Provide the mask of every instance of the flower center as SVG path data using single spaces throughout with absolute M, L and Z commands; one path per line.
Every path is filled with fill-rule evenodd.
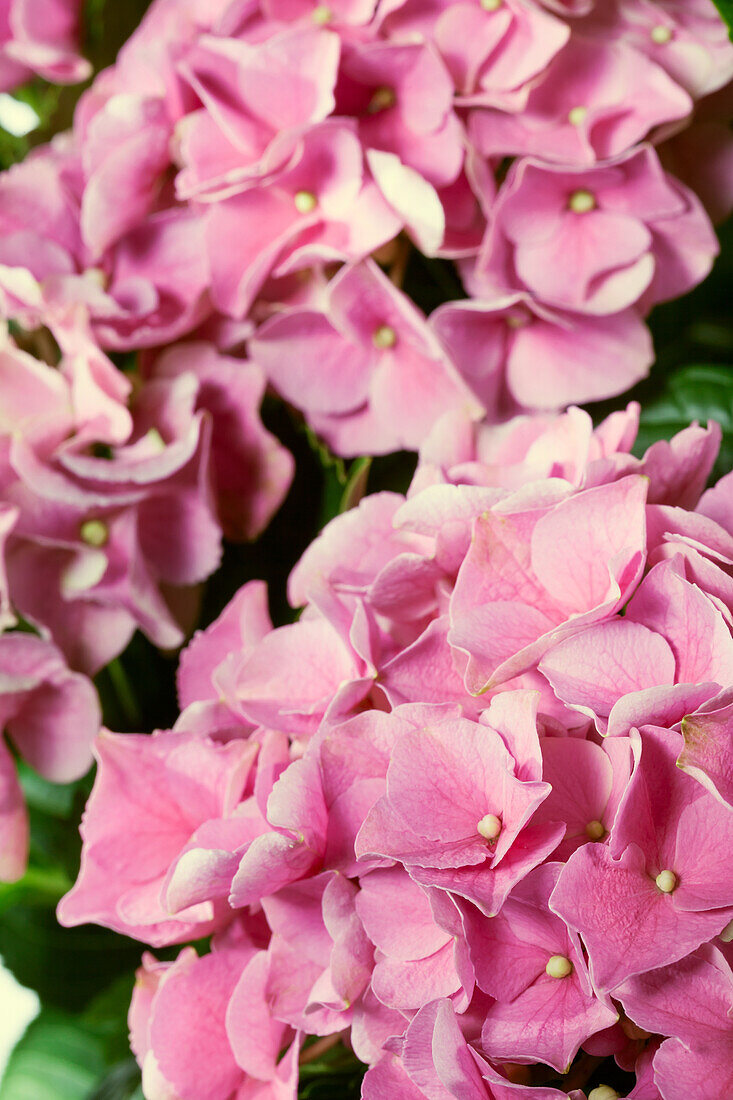
M 388 86 L 381 86 L 376 88 L 372 96 L 367 109 L 367 114 L 376 114 L 394 106 L 396 102 L 396 96 L 394 90 Z
M 311 18 L 314 23 L 320 25 L 324 25 L 330 22 L 333 17 L 333 11 L 327 6 L 319 3 L 313 10 Z
M 531 323 L 532 318 L 528 311 L 517 311 L 506 315 L 506 323 L 509 328 L 515 330 L 523 328 L 527 326 Z
M 590 212 L 596 208 L 596 199 L 593 193 L 586 189 L 577 189 L 570 197 L 568 204 L 570 210 L 579 214 Z
M 601 839 L 605 836 L 606 832 L 604 825 L 598 820 L 593 820 L 586 825 L 586 833 L 589 839 L 593 841 L 597 841 Z
M 485 10 L 490 12 L 498 10 L 501 6 L 504 0 L 480 0 L 480 6 Z
M 108 284 L 108 278 L 103 269 L 96 267 L 89 267 L 84 273 L 84 277 L 90 282 L 101 289 L 105 290 Z
M 80 531 L 80 538 L 88 545 L 97 548 L 101 548 L 107 543 L 109 536 L 109 529 L 107 524 L 103 521 L 99 519 L 88 519 L 81 524 Z
M 562 979 L 570 975 L 573 970 L 573 965 L 567 957 L 560 955 L 552 955 L 548 961 L 545 969 L 548 976 L 558 979 Z
M 733 941 L 733 919 L 728 924 L 723 930 L 720 934 L 720 938 L 723 942 L 728 943 Z
M 394 329 L 388 325 L 380 325 L 374 332 L 372 338 L 373 344 L 377 349 L 384 350 L 394 347 L 397 341 L 397 335 Z
M 672 893 L 676 889 L 678 882 L 677 877 L 672 870 L 665 869 L 658 874 L 655 880 L 656 885 L 661 892 L 668 894 Z
M 651 38 L 654 43 L 660 45 L 664 45 L 670 42 L 673 36 L 673 32 L 671 28 L 665 25 L 660 24 L 652 28 L 650 35 Z
M 593 1089 L 588 1095 L 588 1100 L 619 1100 L 619 1094 L 615 1089 L 607 1085 L 600 1085 Z
M 317 198 L 313 192 L 306 190 L 299 190 L 294 197 L 294 204 L 298 213 L 305 214 L 312 212 L 317 206 Z
M 152 450 L 157 453 L 163 453 L 166 448 L 165 442 L 158 429 L 153 427 L 148 430 L 145 437 Z
M 502 823 L 500 818 L 496 814 L 489 813 L 480 820 L 477 825 L 477 831 L 483 838 L 489 841 L 496 840 L 502 831 Z
M 580 126 L 585 120 L 588 114 L 588 108 L 585 106 L 579 105 L 570 110 L 567 117 L 570 124 L 574 126 Z

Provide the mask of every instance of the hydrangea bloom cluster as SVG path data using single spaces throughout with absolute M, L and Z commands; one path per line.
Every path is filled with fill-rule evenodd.
M 62 356 L 56 368 L 24 352 L 6 335 L 0 355 L 1 454 L 0 494 L 8 519 L 3 539 L 8 601 L 15 610 L 51 636 L 73 667 L 92 674 L 120 653 L 138 627 L 163 649 L 182 645 L 192 588 L 218 568 L 223 530 L 229 537 L 252 537 L 262 528 L 289 485 L 291 458 L 259 422 L 258 409 L 266 381 L 255 365 L 236 363 L 223 357 L 210 345 L 196 343 L 163 355 L 148 378 L 132 381 L 112 364 L 89 339 L 61 331 Z
M 93 921 L 175 956 L 144 955 L 128 1019 L 147 1100 L 296 1100 L 300 1065 L 330 1044 L 347 1043 L 364 1066 L 363 1100 L 617 1100 L 715 1100 L 732 1089 L 733 887 L 728 867 L 733 815 L 733 473 L 706 490 L 721 439 L 718 427 L 694 425 L 636 459 L 637 405 L 594 425 L 577 404 L 616 395 L 643 378 L 653 359 L 647 312 L 704 280 L 719 248 L 712 224 L 733 210 L 732 45 L 710 0 L 153 0 L 138 30 L 78 100 L 72 128 L 0 175 L 0 734 L 0 879 L 22 876 L 30 832 L 16 758 L 58 783 L 98 770 L 83 822 L 82 870 L 58 909 L 65 926 Z M 264 583 L 248 580 L 214 623 L 192 637 L 202 584 L 220 567 L 223 540 L 246 541 L 262 532 L 290 486 L 294 460 L 259 418 L 268 386 L 339 456 L 420 450 L 410 491 L 376 493 L 329 524 L 294 567 L 288 587 L 296 621 L 273 628 Z M 137 629 L 161 650 L 181 650 L 178 723 L 151 736 L 107 731 L 91 678 L 124 650 Z M 89 75 L 75 48 L 79 0 L 7 0 L 0 4 L 0 89 L 37 75 L 63 83 Z M 454 288 L 429 317 L 406 293 L 420 264 Z
M 283 498 L 292 476 L 292 457 L 264 427 L 258 413 L 266 382 L 261 368 L 223 356 L 214 345 L 201 341 L 165 351 L 142 377 L 125 375 L 104 355 L 79 321 L 54 326 L 59 348 L 48 338 L 54 366 L 26 352 L 5 331 L 0 339 L 0 724 L 27 762 L 53 782 L 80 778 L 92 764 L 91 743 L 100 726 L 99 702 L 89 678 L 126 648 L 136 628 L 164 650 L 180 646 L 194 625 L 200 584 L 220 565 L 222 538 L 247 539 L 259 533 Z M 12 758 L 4 741 L 0 745 L 0 879 L 11 880 L 23 874 L 28 844 L 27 818 Z M 40 636 L 11 631 L 22 620 Z
M 619 1097 L 620 1092 L 589 1074 L 617 1063 L 635 1100 L 716 1100 L 730 1088 L 733 896 L 728 856 L 733 838 L 733 474 L 703 491 L 718 449 L 719 429 L 694 426 L 632 458 L 638 408 L 632 405 L 594 428 L 584 411 L 514 420 L 499 429 L 448 412 L 427 440 L 408 496 L 378 492 L 330 523 L 291 573 L 290 596 L 299 620 L 273 630 L 263 583 L 247 582 L 220 617 L 184 649 L 179 666 L 180 717 L 175 728 L 149 737 L 103 732 L 94 745 L 99 771 L 83 824 L 84 849 L 79 880 L 58 909 L 62 924 L 96 921 L 156 947 L 212 936 L 209 953 L 185 947 L 172 963 L 145 955 L 130 1011 L 132 1042 L 149 1100 L 294 1100 L 304 1037 L 347 1041 L 365 1065 L 364 1100 L 539 1100 Z
M 619 393 L 647 373 L 652 347 L 643 318 L 653 304 L 684 293 L 707 275 L 718 246 L 709 218 L 727 214 L 733 197 L 733 157 L 726 89 L 733 75 L 733 48 L 711 0 L 338 0 L 155 0 L 139 28 L 79 102 L 72 130 L 0 177 L 0 277 L 5 312 L 27 325 L 46 324 L 71 302 L 85 304 L 95 337 L 105 349 L 157 348 L 188 337 L 210 339 L 222 353 L 248 354 L 335 451 L 349 455 L 416 448 L 442 411 L 477 409 L 496 422 L 524 408 L 550 410 Z M 456 261 L 470 300 L 447 303 L 427 320 L 398 286 L 411 243 L 425 256 Z

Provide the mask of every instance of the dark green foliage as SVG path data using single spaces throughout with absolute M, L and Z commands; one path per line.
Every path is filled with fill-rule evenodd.
M 733 0 L 714 0 L 715 4 L 728 27 L 730 36 L 733 38 Z
M 654 399 L 642 406 L 640 428 L 635 449 L 637 454 L 642 454 L 650 444 L 660 439 L 667 439 L 694 421 L 706 424 L 708 420 L 718 421 L 723 433 L 721 448 L 713 476 L 714 481 L 733 468 L 733 367 L 720 364 L 687 366 L 667 377 Z
M 0 957 L 22 984 L 36 990 L 44 1004 L 64 1009 L 79 1010 L 101 989 L 118 975 L 131 975 L 140 961 L 141 945 L 104 929 L 92 926 L 69 929 L 60 928 L 55 919 L 55 905 L 48 905 L 48 893 L 41 896 L 40 891 L 29 899 L 6 910 L 0 923 Z
M 429 313 L 446 301 L 465 298 L 466 295 L 454 264 L 449 261 L 425 257 L 413 247 L 410 252 L 405 273 L 403 289 L 425 313 Z
M 317 1059 L 302 1065 L 300 1071 L 299 1100 L 359 1100 L 362 1079 L 366 1069 L 343 1045 L 337 1044 Z M 306 1058 L 308 1047 L 303 1051 Z
M 133 1100 L 137 1096 L 141 1098 L 139 1068 L 129 1052 L 126 1018 L 133 982 L 132 973 L 123 976 L 106 991 L 93 999 L 82 1014 L 46 1007 L 30 1025 L 14 1051 L 0 1086 L 1 1100 Z
M 361 1084 L 366 1067 L 356 1062 L 350 1069 L 341 1072 L 327 1075 L 321 1073 L 311 1079 L 301 1071 L 301 1084 L 298 1093 L 300 1100 L 358 1100 L 361 1094 Z
M 74 1016 L 47 1007 L 30 1026 L 12 1054 L 3 1079 L 1 1093 L 3 1100 L 86 1100 L 106 1070 L 101 1046 L 96 1037 L 84 1030 Z

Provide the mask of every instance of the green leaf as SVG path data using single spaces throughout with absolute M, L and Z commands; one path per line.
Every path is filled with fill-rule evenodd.
M 127 1015 L 134 983 L 134 975 L 131 969 L 89 1002 L 83 1012 L 77 1014 L 46 1006 L 39 1017 L 31 1024 L 13 1052 L 0 1092 L 1 1100 L 109 1100 L 135 1100 L 140 1083 L 140 1070 L 129 1050 Z
M 17 760 L 17 766 L 18 774 L 25 798 L 26 804 L 31 808 L 53 817 L 67 820 L 72 816 L 77 785 L 76 783 L 60 784 L 53 783 L 43 778 L 22 760 Z
M 87 1100 L 98 1081 L 105 1075 L 105 1064 L 101 1045 L 98 1039 L 78 1026 L 76 1018 L 71 1015 L 47 1008 L 32 1022 L 12 1053 L 0 1086 L 1 1100 Z
M 127 1078 L 132 1068 L 137 1068 L 133 1058 L 132 1067 L 129 1063 L 129 1032 L 127 1018 L 135 982 L 135 973 L 131 970 L 119 977 L 105 990 L 92 998 L 85 1008 L 80 1018 L 85 1028 L 99 1040 L 102 1045 L 107 1063 L 115 1068 L 115 1076 L 121 1079 L 124 1075 L 124 1066 L 128 1069 Z
M 142 1091 L 140 1070 L 134 1058 L 129 1058 L 124 1061 L 112 1067 L 87 1100 L 137 1100 L 137 1097 L 143 1097 Z
M 715 479 L 730 471 L 733 466 L 733 366 L 720 364 L 686 366 L 667 376 L 654 399 L 642 408 L 640 428 L 634 452 L 640 455 L 653 443 L 660 439 L 667 439 L 696 420 L 704 425 L 709 419 L 717 421 L 723 432 L 720 454 L 714 472 Z
M 79 833 L 79 820 L 92 786 L 93 774 L 92 770 L 80 780 L 69 784 L 53 784 L 36 773 L 19 758 L 16 763 L 30 818 L 30 867 L 39 872 L 49 869 L 57 875 L 65 875 L 68 880 L 67 890 L 75 878 L 79 867 L 81 843 Z
M 360 1069 L 356 1068 L 350 1072 L 345 1072 L 310 1079 L 302 1080 L 298 1094 L 299 1100 L 359 1100 L 361 1093 L 361 1085 L 366 1067 L 362 1065 Z
M 372 462 L 372 457 L 366 456 L 355 459 L 349 467 L 347 482 L 342 494 L 339 507 L 339 512 L 343 513 L 357 506 L 366 493 Z
M 412 452 L 403 451 L 377 456 L 373 459 L 369 477 L 369 487 L 371 493 L 387 491 L 405 494 L 409 488 L 417 466 L 417 455 Z
M 0 884 L 0 915 L 9 910 L 18 906 L 31 906 L 54 907 L 71 886 L 71 881 L 61 869 L 49 868 L 29 867 L 23 878 L 16 882 Z
M 117 732 L 151 732 L 155 728 L 170 728 L 178 714 L 175 690 L 176 657 L 160 652 L 140 632 L 136 632 L 124 653 L 106 666 L 96 675 L 95 682 L 101 701 L 104 724 Z
M 733 39 L 733 0 L 713 0 L 723 19 L 729 28 L 729 36 Z
M 6 966 L 21 984 L 36 991 L 44 1004 L 68 1011 L 79 1011 L 96 994 L 121 974 L 131 975 L 140 960 L 141 945 L 107 930 L 89 925 L 70 929 L 60 928 L 55 917 L 56 896 L 43 898 L 22 898 L 5 910 L 0 921 L 0 953 Z
M 322 1052 L 317 1059 L 308 1060 L 309 1049 L 320 1046 L 325 1040 L 308 1038 L 304 1044 L 302 1056 L 306 1059 L 300 1066 L 299 1100 L 358 1100 L 361 1093 L 361 1083 L 367 1067 L 357 1060 L 352 1052 L 339 1043 Z
M 38 117 L 37 129 L 42 130 L 48 127 L 58 106 L 61 90 L 59 86 L 48 83 L 40 79 L 36 79 L 14 90 L 14 97 L 30 106 L 35 112 Z
M 327 446 L 307 424 L 302 428 L 312 452 L 316 457 L 322 472 L 323 484 L 317 528 L 321 529 L 342 510 L 342 500 L 348 488 L 349 478 L 344 460 L 331 452 Z
M 127 723 L 133 729 L 143 729 L 143 719 L 140 708 L 131 683 L 121 659 L 117 657 L 106 666 L 106 670 Z
M 455 265 L 452 261 L 428 258 L 414 247 L 410 252 L 402 288 L 407 295 L 424 313 L 428 314 L 446 301 L 466 298 L 466 294 Z

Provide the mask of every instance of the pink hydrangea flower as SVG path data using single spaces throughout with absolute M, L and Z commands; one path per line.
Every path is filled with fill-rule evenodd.
M 423 319 L 407 297 L 396 289 L 373 262 L 344 267 L 329 285 L 324 311 L 294 309 L 277 314 L 260 327 L 249 345 L 253 359 L 264 367 L 270 381 L 285 398 L 305 412 L 311 424 L 337 453 L 352 455 L 367 451 L 378 453 L 404 448 L 414 449 L 438 417 L 446 408 L 480 410 L 480 406 L 471 397 Z
M 173 380 L 192 374 L 198 383 L 194 409 L 209 413 L 212 424 L 211 451 L 212 476 L 218 519 L 225 537 L 237 541 L 255 538 L 267 525 L 284 498 L 292 480 L 294 464 L 291 455 L 263 425 L 259 415 L 266 384 L 262 370 L 255 364 L 220 355 L 213 346 L 204 343 L 190 342 L 167 349 L 155 362 L 150 372 L 152 378 Z
M 447 65 L 463 102 L 508 106 L 515 109 L 522 106 L 528 93 L 530 81 L 541 73 L 553 57 L 569 39 L 569 26 L 536 6 L 530 7 L 514 0 L 508 0 L 502 5 L 487 7 L 449 0 L 438 0 L 425 4 L 412 0 L 401 3 L 392 3 L 387 6 L 382 27 L 389 35 L 421 34 L 432 39 Z
M 190 379 L 182 376 L 173 387 L 160 382 L 148 384 L 136 403 L 135 428 L 128 442 L 112 450 L 112 460 L 62 446 L 46 460 L 22 437 L 14 439 L 10 451 L 14 480 L 5 491 L 20 513 L 7 549 L 8 576 L 15 606 L 30 619 L 47 629 L 77 667 L 96 670 L 122 650 L 138 624 L 162 647 L 174 647 L 183 641 L 181 626 L 161 590 L 161 583 L 187 587 L 204 579 L 219 565 L 221 533 L 209 497 L 208 477 L 209 431 L 201 413 L 194 414 Z M 44 576 L 47 587 L 39 589 L 38 576 Z
M 266 585 L 253 581 L 243 586 L 215 621 L 203 631 L 198 631 L 180 654 L 177 677 L 178 700 L 185 719 L 194 708 L 199 712 L 203 711 L 209 729 L 217 729 L 219 720 L 250 732 L 254 727 L 238 714 L 235 698 L 227 698 L 229 685 L 226 675 L 229 665 L 242 660 L 272 629 L 267 602 Z
M 524 285 L 547 304 L 595 314 L 611 314 L 627 308 L 644 296 L 648 304 L 682 294 L 706 276 L 718 251 L 716 237 L 696 197 L 663 172 L 653 149 L 643 146 L 592 169 L 568 169 L 529 158 L 518 161 L 502 189 L 480 263 L 481 276 L 502 291 Z
M 221 1100 L 222 1096 L 264 1100 L 295 1100 L 297 1093 L 297 1059 L 299 1044 L 296 1040 L 278 1065 L 274 1063 L 287 1029 L 272 1020 L 258 980 L 262 951 L 258 951 L 244 928 L 233 942 L 222 942 L 216 951 L 199 958 L 191 947 L 184 949 L 173 963 L 160 963 L 147 954 L 139 972 L 130 1012 L 131 1044 L 143 1071 L 143 1088 L 154 1100 L 172 1100 L 194 1095 L 206 1100 Z M 191 1047 L 190 1037 L 193 1031 L 205 1035 L 204 1046 Z M 248 1004 L 242 999 L 248 993 Z
M 133 395 L 130 380 L 103 355 L 82 327 L 57 330 L 63 356 L 57 370 L 7 343 L 0 354 L 0 391 L 5 411 L 0 436 L 5 442 L 0 475 L 0 498 L 13 507 L 13 525 L 3 531 L 3 604 L 11 605 L 53 637 L 75 667 L 95 671 L 123 649 L 137 625 L 164 649 L 181 645 L 188 620 L 186 596 L 218 566 L 223 532 L 239 540 L 261 532 L 287 491 L 292 474 L 292 458 L 264 428 L 258 415 L 265 382 L 260 368 L 220 356 L 211 345 L 196 343 L 170 349 L 155 363 Z M 48 587 L 39 588 L 38 576 L 44 576 Z
M 391 42 L 378 41 L 353 45 L 345 51 L 337 91 L 336 113 L 356 116 L 359 120 L 359 134 L 365 148 L 382 150 L 397 155 L 403 164 L 419 172 L 423 178 L 436 187 L 448 186 L 455 181 L 463 164 L 464 154 L 463 130 L 453 108 L 454 82 L 440 58 L 426 44 Z
M 307 129 L 299 140 L 287 133 L 280 138 L 285 145 L 284 168 L 274 172 L 261 186 L 242 190 L 232 197 L 211 204 L 206 215 L 206 240 L 211 269 L 212 298 L 218 309 L 234 318 L 246 314 L 268 275 L 282 275 L 320 261 L 361 259 L 395 236 L 402 224 L 395 212 L 388 206 L 366 168 L 362 147 L 356 129 L 346 120 L 333 119 Z
M 616 817 L 609 845 L 585 845 L 568 860 L 552 895 L 551 907 L 580 931 L 589 954 L 592 976 L 601 988 L 611 989 L 627 978 L 680 959 L 723 930 L 733 915 L 733 892 L 725 870 L 731 826 L 730 812 L 674 765 L 679 749 L 680 736 L 650 725 L 642 728 L 640 759 Z
M 582 1043 L 595 1032 L 612 1025 L 618 1017 L 608 998 L 600 999 L 595 996 L 577 937 L 546 906 L 561 869 L 560 864 L 545 864 L 528 873 L 491 922 L 482 921 L 474 911 L 467 916 L 467 937 L 478 986 L 495 998 L 486 1015 L 481 1034 L 482 1049 L 495 1060 L 548 1063 L 565 1073 Z
M 420 886 L 399 866 L 376 870 L 365 876 L 356 899 L 356 908 L 366 933 L 377 948 L 371 982 L 373 991 L 382 1004 L 401 1011 L 417 1010 L 424 1004 L 441 997 L 453 997 L 462 1008 L 468 1004 L 473 986 L 473 971 L 460 938 L 441 926 L 430 904 L 436 893 Z
M 485 108 L 472 111 L 468 129 L 475 145 L 486 156 L 529 155 L 564 164 L 588 164 L 619 155 L 642 141 L 654 127 L 689 115 L 693 104 L 688 94 L 657 65 L 624 43 L 573 36 L 565 48 L 552 61 L 542 80 L 531 89 L 522 113 L 509 113 Z
M 7 91 L 25 82 L 36 74 L 53 83 L 65 84 L 83 81 L 91 74 L 91 66 L 78 52 L 80 0 L 5 0 L 2 9 L 0 27 L 0 89 Z
M 582 653 L 575 638 L 559 644 L 539 665 L 559 697 L 565 700 L 572 694 L 574 704 L 593 717 L 600 732 L 628 732 L 621 727 L 622 715 L 633 713 L 640 724 L 649 705 L 658 706 L 665 696 L 671 709 L 676 698 L 683 709 L 692 704 L 690 685 L 705 685 L 698 703 L 696 688 L 694 697 L 697 704 L 713 697 L 733 676 L 733 638 L 710 598 L 678 573 L 673 560 L 655 565 L 629 602 L 623 618 L 609 620 L 583 633 Z M 678 693 L 653 691 L 668 685 L 688 685 Z M 568 680 L 573 679 L 573 688 L 568 692 Z
M 176 181 L 179 198 L 227 196 L 260 179 L 265 180 L 277 168 L 286 165 L 293 149 L 275 140 L 281 132 L 304 130 L 328 117 L 334 107 L 334 89 L 339 65 L 340 41 L 337 33 L 311 25 L 282 30 L 263 41 L 254 42 L 233 38 L 202 36 L 181 62 L 179 70 L 204 106 L 185 115 L 176 125 L 178 155 L 183 166 Z
M 599 4 L 590 23 L 597 21 L 599 28 L 615 36 L 623 37 L 639 51 L 645 53 L 670 73 L 676 81 L 698 97 L 710 93 L 728 82 L 733 74 L 733 52 L 724 27 L 713 5 L 705 0 L 673 0 L 662 8 L 651 0 L 623 0 L 606 12 Z
M 550 790 L 545 784 L 514 778 L 514 763 L 499 734 L 487 727 L 447 717 L 403 735 L 393 749 L 386 777 L 387 793 L 373 805 L 356 840 L 356 855 L 400 861 L 419 884 L 443 888 L 473 901 L 489 916 L 498 911 L 512 887 L 546 856 L 557 841 L 557 830 L 552 827 L 532 828 L 531 816 Z M 413 760 L 421 759 L 424 770 L 414 771 Z
M 227 801 L 196 813 L 166 849 L 157 836 L 151 882 L 130 887 L 147 907 L 145 938 L 157 936 L 162 908 L 179 934 L 193 912 L 215 922 L 214 954 L 236 944 L 242 919 L 258 938 L 235 987 L 227 986 L 219 1069 L 248 1075 L 236 1089 L 280 1089 L 279 1071 L 293 1028 L 328 1037 L 349 1030 L 354 1049 L 370 1066 L 363 1095 L 381 1099 L 556 1097 L 558 1090 L 531 1082 L 538 1060 L 564 1070 L 580 1046 L 635 1073 L 634 1100 L 665 1097 L 676 1064 L 687 1083 L 708 1054 L 723 1076 L 724 1024 L 696 1037 L 667 1023 L 653 991 L 660 966 L 693 983 L 691 953 L 725 945 L 733 909 L 724 857 L 730 842 L 730 811 L 724 798 L 730 643 L 726 550 L 730 517 L 728 480 L 703 493 L 719 435 L 696 426 L 638 460 L 629 455 L 637 420 L 634 406 L 596 428 L 579 411 L 491 428 L 450 413 L 432 439 L 409 495 L 379 494 L 331 523 L 293 572 L 290 595 L 307 606 L 299 622 L 272 630 L 262 585 L 250 583 L 184 653 L 179 680 L 183 712 L 177 731 L 146 739 L 242 756 L 242 778 Z M 486 694 L 469 694 L 473 656 L 452 645 L 451 616 L 503 605 L 520 614 L 560 591 L 552 587 L 563 569 L 563 586 L 579 601 L 536 637 L 481 626 L 474 639 L 506 647 L 505 665 Z M 685 775 L 681 724 L 713 722 L 723 733 Z M 101 842 L 87 833 L 84 867 L 97 866 Z M 172 764 L 162 758 L 160 786 L 177 791 Z M 721 952 L 711 957 L 721 990 L 730 978 Z M 654 1044 L 645 1042 L 645 1023 L 661 1030 Z M 106 901 L 119 920 L 119 888 Z M 476 664 L 479 689 L 493 669 Z M 73 898 L 86 891 L 84 872 Z M 488 523 L 494 538 L 479 542 Z
M 519 404 L 546 408 L 605 395 L 637 379 L 648 365 L 648 336 L 639 317 L 629 311 L 681 293 L 705 276 L 717 245 L 694 195 L 660 170 L 642 139 L 660 140 L 690 116 L 693 100 L 720 88 L 730 77 L 733 51 L 709 2 L 667 5 L 663 20 L 652 0 L 628 0 L 610 5 L 555 0 L 551 3 L 394 0 L 377 8 L 372 0 L 344 0 L 330 7 L 293 0 L 240 3 L 156 0 L 112 68 L 100 74 L 79 105 L 72 136 L 40 150 L 0 180 L 1 258 L 14 273 L 5 294 L 8 312 L 58 324 L 59 315 L 82 302 L 100 342 L 113 349 L 155 348 L 200 329 L 227 349 L 240 342 L 251 319 L 288 304 L 287 280 L 328 264 L 361 262 L 404 230 L 422 252 L 461 259 L 468 288 L 486 298 L 530 291 L 534 323 L 502 344 L 499 327 L 489 341 L 497 355 L 478 372 L 492 375 L 475 390 L 494 417 L 505 417 Z M 559 185 L 563 191 L 550 242 L 523 239 L 519 207 L 533 220 L 535 174 L 547 194 Z M 553 366 L 544 392 L 533 394 L 525 365 L 537 342 Z M 706 203 L 705 164 L 725 164 L 724 126 L 697 171 Z M 368 451 L 406 444 L 402 439 L 379 442 L 379 426 L 368 418 L 361 427 Z M 343 451 L 347 446 L 316 409 L 305 413 Z M 493 386 L 508 366 L 510 401 L 499 409 Z M 495 170 L 503 157 L 521 158 L 497 192 Z M 631 341 L 620 367 L 610 370 L 608 344 Z M 404 387 L 396 396 L 413 405 Z
M 595 428 L 588 412 L 572 406 L 561 415 L 541 414 L 516 416 L 500 426 L 472 420 L 466 416 L 447 414 L 439 420 L 420 448 L 418 466 L 409 491 L 411 496 L 432 484 L 476 484 L 513 489 L 534 480 L 550 476 L 559 476 L 577 486 L 599 483 L 626 469 L 637 469 L 636 462 L 629 453 L 638 429 L 639 405 L 633 401 L 627 407 L 612 414 Z
M 69 670 L 60 652 L 47 641 L 26 633 L 10 633 L 0 636 L 0 726 L 22 758 L 46 778 L 54 782 L 69 782 L 83 776 L 92 764 L 91 746 L 101 721 L 99 702 L 92 684 L 85 676 Z M 0 880 L 13 881 L 23 875 L 27 863 L 29 835 L 26 809 L 13 758 L 4 740 L 0 736 Z
M 481 1056 L 465 1039 L 449 1001 L 437 1000 L 422 1008 L 408 1027 L 399 1058 L 386 1057 L 367 1073 L 362 1094 L 365 1100 L 382 1100 L 388 1096 L 404 1100 L 438 1100 L 517 1100 L 524 1095 L 529 1100 L 582 1100 L 583 1094 L 579 1089 L 567 1094 L 551 1087 L 534 1088 L 510 1081 Z
M 519 493 L 488 512 L 476 523 L 471 545 L 460 569 L 451 601 L 451 644 L 468 654 L 468 684 L 477 692 L 529 668 L 552 644 L 622 607 L 640 577 L 644 556 L 644 506 L 647 485 L 640 478 L 630 477 L 606 486 L 600 486 L 568 497 L 562 488 L 554 489 L 549 481 L 546 493 Z
M 248 820 L 234 816 L 257 750 L 256 742 L 234 741 L 222 746 L 185 733 L 162 732 L 153 737 L 102 733 L 94 746 L 99 770 L 81 829 L 85 844 L 82 868 L 76 886 L 59 904 L 58 918 L 66 926 L 95 921 L 158 946 L 208 934 L 227 921 L 228 906 L 205 901 L 179 908 L 167 894 L 167 874 L 179 859 L 190 859 L 197 849 L 225 850 L 247 835 Z M 126 821 L 126 830 L 119 831 L 118 821 Z
M 459 372 L 485 406 L 489 420 L 501 420 L 519 408 L 550 409 L 603 398 L 631 387 L 646 374 L 653 358 L 650 334 L 638 314 L 630 308 L 605 316 L 590 316 L 546 307 L 525 291 L 488 300 L 461 301 L 440 306 L 429 321 Z
M 368 984 L 372 972 L 374 951 L 355 909 L 358 888 L 342 875 L 327 871 L 298 883 L 288 885 L 263 901 L 263 909 L 273 934 L 268 949 L 268 975 L 265 988 L 267 1002 L 274 1016 L 297 1029 L 320 1035 L 330 1035 L 348 1026 L 353 1015 L 353 1007 Z
M 682 727 L 684 747 L 678 760 L 678 766 L 698 780 L 719 800 L 733 809 L 733 726 L 731 722 L 733 705 L 729 703 L 708 713 L 697 714 L 683 720 Z

